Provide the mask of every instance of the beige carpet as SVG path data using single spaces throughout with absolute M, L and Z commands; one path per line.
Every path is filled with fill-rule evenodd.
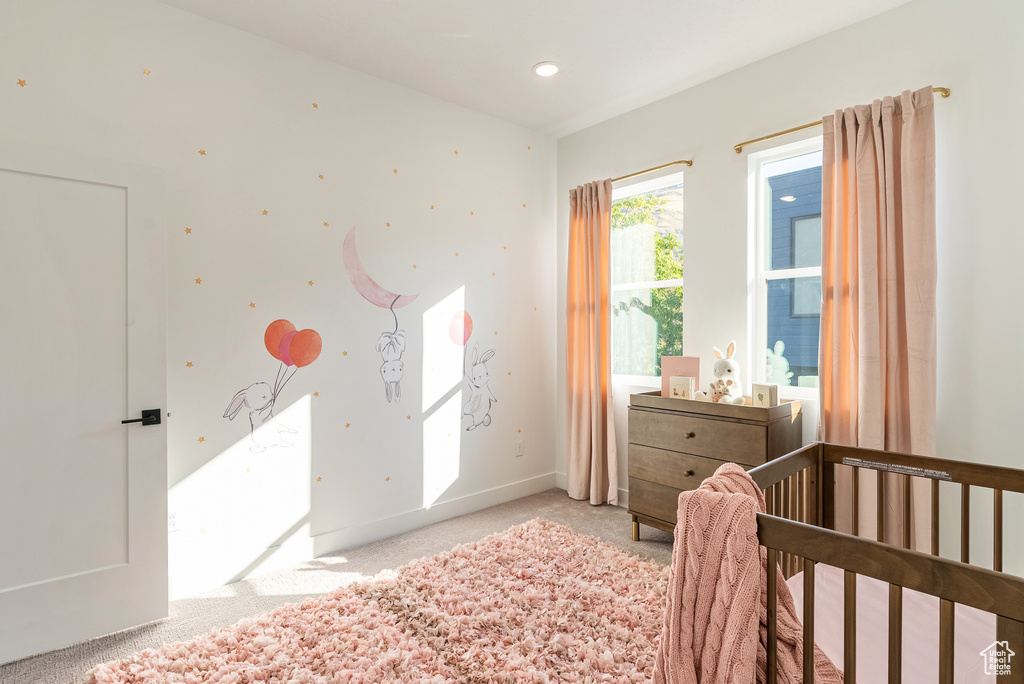
M 0 666 L 0 681 L 4 684 L 79 684 L 96 664 L 130 656 L 144 648 L 155 648 L 169 642 L 182 641 L 286 604 L 324 593 L 387 568 L 395 568 L 417 558 L 433 555 L 539 517 L 560 523 L 580 532 L 598 537 L 630 553 L 667 565 L 671 557 L 671 535 L 642 526 L 642 541 L 632 542 L 630 517 L 622 507 L 596 506 L 569 499 L 563 490 L 554 489 L 383 540 L 304 563 L 292 569 L 254 578 L 170 604 L 170 618 L 9 664 Z

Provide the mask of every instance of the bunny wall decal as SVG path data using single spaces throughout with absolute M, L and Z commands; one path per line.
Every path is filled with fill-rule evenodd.
M 489 426 L 491 422 L 490 409 L 492 404 L 498 402 L 487 385 L 489 381 L 489 375 L 486 363 L 495 353 L 495 349 L 489 349 L 479 356 L 479 344 L 475 343 L 473 348 L 472 365 L 470 371 L 466 373 L 466 379 L 470 386 L 470 399 L 463 407 L 463 415 L 471 418 L 472 424 L 465 430 L 469 431 L 481 426 Z

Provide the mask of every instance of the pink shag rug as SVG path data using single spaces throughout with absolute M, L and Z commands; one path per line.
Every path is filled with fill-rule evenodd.
M 89 674 L 88 682 L 221 683 L 277 682 L 323 684 L 375 682 L 476 683 L 646 682 L 651 679 L 664 614 L 668 567 L 634 557 L 592 537 L 582 535 L 556 523 L 537 519 L 503 532 L 340 589 L 328 595 L 285 606 L 190 641 L 142 651 L 129 659 L 100 665 Z

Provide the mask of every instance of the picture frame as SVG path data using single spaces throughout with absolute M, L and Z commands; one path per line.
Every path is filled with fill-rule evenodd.
M 671 397 L 669 382 L 671 377 L 692 377 L 696 386 L 699 387 L 699 379 L 700 357 L 680 356 L 661 356 L 661 397 Z
M 779 405 L 779 385 L 775 384 L 763 384 L 753 383 L 751 390 L 751 404 L 756 407 L 769 408 Z
M 693 400 L 696 389 L 696 378 L 688 376 L 671 376 L 669 382 L 670 398 Z

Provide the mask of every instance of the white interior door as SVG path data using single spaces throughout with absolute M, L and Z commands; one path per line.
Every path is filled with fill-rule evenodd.
M 0 142 L 0 662 L 7 662 L 166 616 L 167 610 L 166 418 L 159 425 L 121 424 L 122 419 L 139 417 L 141 409 L 157 409 L 166 417 L 166 246 L 162 174 L 123 164 L 77 158 Z

